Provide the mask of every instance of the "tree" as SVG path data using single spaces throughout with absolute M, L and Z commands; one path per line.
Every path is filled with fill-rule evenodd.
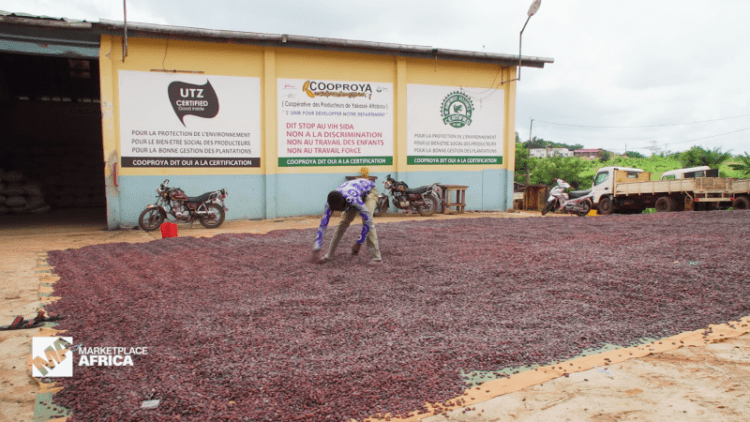
M 695 146 L 679 155 L 679 159 L 684 168 L 703 166 L 708 166 L 712 168 L 717 168 L 724 162 L 733 157 L 729 152 L 722 152 L 718 147 L 713 150 L 708 150 L 699 146 Z
M 727 165 L 735 170 L 742 172 L 744 176 L 750 177 L 750 156 L 746 151 L 744 156 L 740 155 L 736 156 L 739 161 L 740 159 L 740 163 L 731 163 Z
M 533 137 L 532 140 L 523 142 L 524 146 L 528 148 L 566 148 L 571 151 L 574 151 L 578 149 L 582 149 L 584 145 L 578 144 L 572 144 L 559 143 L 551 141 L 547 141 L 541 138 Z
M 612 159 L 612 153 L 608 151 L 604 150 L 601 151 L 599 158 L 600 162 L 604 163 Z
M 571 151 L 574 151 L 579 149 L 583 149 L 585 147 L 581 144 L 571 144 L 573 145 L 567 144 L 556 144 L 559 145 L 562 147 L 566 148 Z
M 627 151 L 623 154 L 626 156 L 632 158 L 644 158 L 646 157 L 642 154 L 638 152 L 634 151 Z
M 578 187 L 590 185 L 591 181 L 580 176 L 589 164 L 579 157 L 563 157 L 557 156 L 552 158 L 542 159 L 532 159 L 537 165 L 532 169 L 531 178 L 532 184 L 551 184 L 554 179 L 560 178 L 566 181 L 572 186 L 577 189 Z
M 529 149 L 519 142 L 516 143 L 515 162 L 515 171 L 514 182 L 528 185 L 530 181 L 530 173 L 533 168 L 533 164 L 529 153 Z
M 551 143 L 541 138 L 533 137 L 531 140 L 524 142 L 524 146 L 530 149 L 533 148 L 546 148 L 547 146 L 551 146 Z

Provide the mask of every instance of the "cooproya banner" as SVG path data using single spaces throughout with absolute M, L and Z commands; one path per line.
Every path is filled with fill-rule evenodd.
M 260 167 L 261 138 L 260 133 L 260 78 L 208 75 L 176 74 L 130 71 L 119 71 L 120 146 L 122 167 Z
M 337 81 L 310 79 L 277 79 L 278 99 L 278 167 L 333 166 L 372 166 L 393 164 L 393 88 L 391 83 L 352 81 Z

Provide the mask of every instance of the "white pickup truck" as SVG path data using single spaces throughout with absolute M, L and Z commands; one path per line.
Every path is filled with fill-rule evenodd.
M 597 171 L 592 186 L 593 202 L 599 214 L 627 213 L 640 213 L 647 208 L 654 208 L 659 212 L 691 210 L 705 210 L 726 209 L 731 206 L 735 209 L 750 209 L 750 180 L 718 177 L 718 171 L 704 168 L 683 169 L 670 172 L 664 180 L 650 181 L 650 173 L 637 168 L 617 167 L 604 167 Z

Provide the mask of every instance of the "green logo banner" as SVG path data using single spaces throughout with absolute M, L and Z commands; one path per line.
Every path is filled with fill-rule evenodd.
M 389 165 L 393 164 L 393 156 L 384 156 L 382 157 L 293 157 L 283 157 L 278 159 L 278 167 L 301 167 L 324 166 L 366 166 Z
M 498 164 L 503 164 L 503 156 L 407 156 L 407 164 L 412 165 L 454 165 L 477 164 L 485 165 Z

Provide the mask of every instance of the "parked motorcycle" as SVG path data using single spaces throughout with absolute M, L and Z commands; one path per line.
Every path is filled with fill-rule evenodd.
M 593 197 L 592 190 L 576 191 L 565 193 L 564 190 L 572 187 L 562 179 L 556 179 L 556 185 L 550 190 L 550 194 L 545 205 L 541 212 L 543 216 L 549 212 L 553 212 L 561 210 L 580 216 L 585 216 L 589 213 L 593 206 Z
M 139 217 L 139 226 L 145 231 L 157 230 L 169 215 L 181 222 L 191 222 L 198 220 L 205 228 L 217 228 L 222 224 L 225 218 L 225 212 L 229 210 L 223 205 L 227 194 L 226 188 L 205 193 L 197 197 L 188 197 L 182 189 L 167 186 L 170 180 L 166 179 L 156 190 L 157 194 L 157 202 L 146 207 Z
M 416 188 L 410 190 L 406 183 L 393 179 L 389 173 L 383 183 L 386 192 L 380 194 L 374 212 L 374 216 L 380 216 L 386 213 L 389 208 L 389 194 L 392 198 L 392 202 L 396 208 L 413 212 L 415 211 L 424 216 L 432 216 L 439 206 L 439 193 L 440 189 L 437 183 Z

